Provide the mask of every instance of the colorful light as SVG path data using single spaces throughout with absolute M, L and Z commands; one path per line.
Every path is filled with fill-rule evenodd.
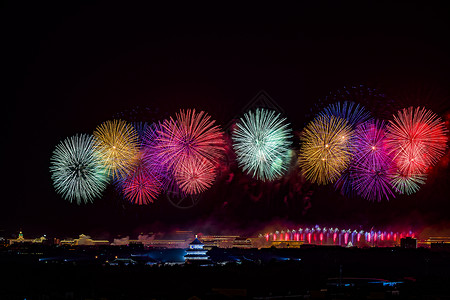
M 348 166 L 352 157 L 352 147 L 353 132 L 348 122 L 344 119 L 337 117 L 325 115 L 321 115 L 306 126 L 300 138 L 301 144 L 299 158 L 299 165 L 303 173 L 307 179 L 320 184 L 325 184 L 335 182 Z
M 196 113 L 195 109 L 180 110 L 175 119 L 171 118 L 162 123 L 163 130 L 159 131 L 157 148 L 161 151 L 158 153 L 160 161 L 169 169 L 173 169 L 177 172 L 181 165 L 188 159 L 192 161 L 201 162 L 205 159 L 215 166 L 224 155 L 224 144 L 223 133 L 207 113 L 203 111 Z
M 398 168 L 401 173 L 406 175 L 413 174 L 425 173 L 428 167 L 436 164 L 443 155 L 447 147 L 447 143 L 448 139 L 446 135 L 447 131 L 445 124 L 438 116 L 431 111 L 424 108 L 416 107 L 418 108 L 411 107 L 401 110 L 395 115 L 393 120 L 389 121 L 387 138 L 389 150 L 393 155 Z
M 93 202 L 94 198 L 100 197 L 108 184 L 108 178 L 99 158 L 94 153 L 94 140 L 91 135 L 81 134 L 67 138 L 59 143 L 56 147 L 50 160 L 51 164 L 50 169 L 53 184 L 57 193 L 70 202 L 76 201 L 77 204 Z
M 380 201 L 384 198 L 388 200 L 391 197 L 395 197 L 391 181 L 395 171 L 395 165 L 391 156 L 388 155 L 386 144 L 387 142 L 385 124 L 383 121 L 375 121 L 371 120 L 357 126 L 355 131 L 354 146 L 354 159 L 351 167 L 353 179 L 353 187 L 359 195 L 368 200 L 375 201 Z
M 111 121 L 107 121 L 98 126 L 94 131 L 95 143 L 95 152 L 100 159 L 108 174 L 115 179 L 119 179 L 124 177 L 130 173 L 135 166 L 137 162 L 139 151 L 139 145 L 138 134 L 132 125 L 122 120 L 113 120 Z
M 141 160 L 140 160 L 136 167 L 129 173 L 126 177 L 119 180 L 119 185 L 124 195 L 127 200 L 134 204 L 143 205 L 153 203 L 158 196 L 162 188 L 161 184 L 160 179 L 147 168 L 145 163 Z
M 291 144 L 292 131 L 280 114 L 270 110 L 264 109 L 257 109 L 247 113 L 240 119 L 232 133 L 233 147 L 235 151 L 238 163 L 244 172 L 260 180 L 274 180 L 285 174 L 288 168 L 291 156 L 291 152 L 289 148 Z
M 215 167 L 212 163 L 208 161 L 204 158 L 199 161 L 191 158 L 179 165 L 175 174 L 175 179 L 182 192 L 189 194 L 197 194 L 202 192 L 210 188 L 215 179 L 216 173 Z
M 343 102 L 338 102 L 331 104 L 323 109 L 323 111 L 318 115 L 327 116 L 333 116 L 341 118 L 347 120 L 347 122 L 353 126 L 355 126 L 366 121 L 370 119 L 370 112 L 366 110 L 363 106 L 354 102 L 345 101 Z
M 427 177 L 425 173 L 416 173 L 404 174 L 398 171 L 392 176 L 391 183 L 397 193 L 401 194 L 405 194 L 410 195 L 417 192 L 420 188 L 420 185 L 424 185 Z

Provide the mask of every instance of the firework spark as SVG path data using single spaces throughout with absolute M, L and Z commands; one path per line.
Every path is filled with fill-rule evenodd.
M 245 114 L 236 125 L 236 129 L 232 132 L 233 147 L 236 153 L 237 160 L 240 167 L 248 174 L 260 180 L 273 180 L 278 178 L 286 173 L 291 156 L 291 152 L 289 148 L 291 144 L 290 140 L 292 131 L 289 127 L 289 124 L 285 122 L 285 118 L 281 118 L 280 114 L 270 110 L 264 109 L 257 109 L 253 112 L 251 111 Z
M 52 174 L 51 176 L 56 192 L 61 195 L 65 199 L 71 202 L 76 201 L 77 204 L 92 202 L 96 198 L 101 196 L 108 183 L 108 179 L 106 174 L 106 170 L 102 167 L 101 162 L 94 153 L 94 141 L 92 135 L 80 134 L 66 139 L 59 143 L 56 147 L 51 158 L 51 163 L 50 170 Z
M 346 120 L 338 117 L 325 115 L 319 115 L 316 119 L 309 123 L 305 128 L 301 136 L 301 144 L 299 158 L 299 165 L 303 173 L 307 179 L 320 184 L 325 184 L 335 182 L 350 163 L 352 156 L 351 142 L 353 138 L 353 132 L 350 126 Z
M 95 153 L 99 156 L 109 175 L 116 179 L 124 178 L 131 172 L 137 162 L 139 151 L 139 145 L 138 134 L 132 125 L 122 120 L 113 120 L 111 121 L 107 121 L 98 126 L 94 132 L 95 142 Z

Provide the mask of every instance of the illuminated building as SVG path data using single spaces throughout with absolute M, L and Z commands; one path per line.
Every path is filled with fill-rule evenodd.
M 82 234 L 80 234 L 78 239 L 65 239 L 60 241 L 61 246 L 62 245 L 79 246 L 85 245 L 87 246 L 104 245 L 110 245 L 110 241 L 106 240 L 95 240 L 90 238 L 92 237 Z
M 208 251 L 204 249 L 204 244 L 198 239 L 196 235 L 194 240 L 190 243 L 188 248 L 186 251 L 185 259 L 185 263 L 204 263 L 209 262 L 209 256 L 205 253 Z
M 431 247 L 433 249 L 450 249 L 450 236 L 440 236 L 438 237 L 430 237 L 427 239 L 423 241 L 421 241 L 420 245 L 423 246 Z
M 21 230 L 17 239 L 9 239 L 9 244 L 11 245 L 15 243 L 42 243 L 46 240 L 46 236 L 45 235 L 39 238 L 31 239 L 25 239 L 23 234 Z

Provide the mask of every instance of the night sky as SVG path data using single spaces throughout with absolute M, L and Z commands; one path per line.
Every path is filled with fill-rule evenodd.
M 234 180 L 230 183 L 220 176 L 214 186 L 200 198 L 198 205 L 189 209 L 177 209 L 163 196 L 154 204 L 144 207 L 127 204 L 111 187 L 94 204 L 77 206 L 60 198 L 53 189 L 49 169 L 51 152 L 61 140 L 77 133 L 92 133 L 96 126 L 115 116 L 130 120 L 161 120 L 183 108 L 193 108 L 206 111 L 223 126 L 241 113 L 244 106 L 263 89 L 282 108 L 294 131 L 299 132 L 309 119 L 308 113 L 329 95 L 353 86 L 362 86 L 379 91 L 401 108 L 411 105 L 425 106 L 450 121 L 450 32 L 449 11 L 444 4 L 387 3 L 383 4 L 316 4 L 312 1 L 304 3 L 266 6 L 257 3 L 247 6 L 173 4 L 165 6 L 125 6 L 106 3 L 78 6 L 7 1 L 2 4 L 3 85 L 2 108 L 3 131 L 1 152 L 2 180 L 0 234 L 8 236 L 21 229 L 30 236 L 43 234 L 72 237 L 82 233 L 103 237 L 180 229 L 209 233 L 233 233 L 252 234 L 273 225 L 282 228 L 296 224 L 391 228 L 398 226 L 417 230 L 444 229 L 450 222 L 448 153 L 431 172 L 428 182 L 417 194 L 374 203 L 359 199 L 345 199 L 332 186 L 320 187 L 304 182 L 292 173 L 279 183 L 260 184 L 234 170 Z M 372 103 L 373 109 L 389 111 L 390 107 L 380 99 Z M 290 197 L 284 197 L 291 190 L 297 191 Z

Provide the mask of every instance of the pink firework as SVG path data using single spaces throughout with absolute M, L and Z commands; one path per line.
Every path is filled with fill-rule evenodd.
M 202 192 L 206 190 L 211 186 L 215 179 L 216 173 L 216 169 L 212 163 L 203 158 L 199 161 L 193 159 L 189 159 L 182 164 L 181 163 L 175 174 L 175 178 L 178 185 L 182 192 L 189 194 L 197 194 Z
M 158 141 L 158 146 L 160 150 L 159 157 L 162 163 L 171 168 L 178 169 L 179 165 L 188 159 L 192 159 L 199 161 L 204 158 L 215 166 L 223 156 L 225 143 L 223 137 L 223 133 L 217 125 L 214 125 L 215 121 L 211 119 L 209 115 L 202 111 L 198 113 L 194 110 L 187 109 L 186 111 L 182 110 L 176 114 L 176 119 L 165 120 L 162 125 L 163 129 L 159 132 Z
M 443 121 L 435 114 L 431 111 L 424 108 L 416 107 L 418 108 L 410 107 L 400 111 L 394 116 L 394 120 L 389 121 L 387 137 L 387 143 L 389 151 L 393 156 L 400 173 L 405 175 L 426 173 L 428 167 L 435 165 L 444 154 L 447 147 L 447 130 Z

